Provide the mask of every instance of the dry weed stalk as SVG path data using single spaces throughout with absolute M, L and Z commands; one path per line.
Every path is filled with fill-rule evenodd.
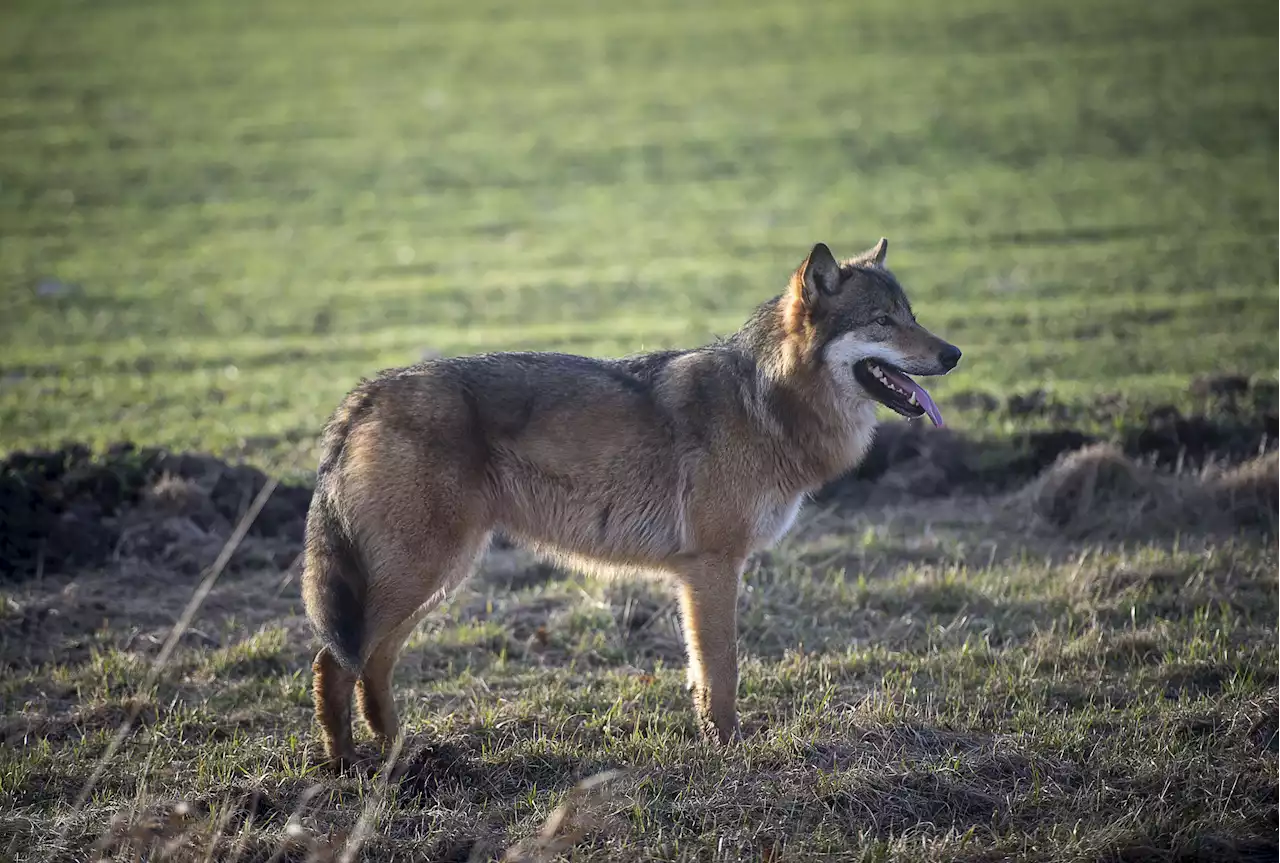
M 566 796 L 563 802 L 552 812 L 537 835 L 510 847 L 502 858 L 504 863 L 542 863 L 567 850 L 582 840 L 588 833 L 605 825 L 605 815 L 601 810 L 617 796 L 608 787 L 626 771 L 613 770 L 596 774 L 578 783 Z
M 128 735 L 143 706 L 143 695 L 153 688 L 170 660 L 179 641 L 219 578 L 278 484 L 278 479 L 269 478 L 224 544 L 222 550 L 200 583 L 167 637 L 115 734 L 79 793 L 59 832 L 55 847 L 63 848 L 72 824 L 90 797 L 112 759 Z

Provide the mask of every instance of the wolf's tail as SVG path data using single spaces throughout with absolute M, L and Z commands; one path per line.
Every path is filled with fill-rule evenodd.
M 315 631 L 337 660 L 351 671 L 359 671 L 363 664 L 362 655 L 365 624 L 365 609 L 368 577 L 356 545 L 339 515 L 327 484 L 321 483 L 317 488 L 307 519 L 305 559 L 302 581 L 304 604 Z
M 360 671 L 362 662 L 367 574 L 356 545 L 336 510 L 336 503 L 323 483 L 318 488 L 308 515 L 303 590 L 307 612 L 318 635 L 340 663 L 353 671 Z
M 339 663 L 354 671 L 361 670 L 369 574 L 358 545 L 349 528 L 350 520 L 342 517 L 341 472 L 348 436 L 353 426 L 370 406 L 364 382 L 346 398 L 326 426 L 321 443 L 322 455 L 318 468 L 316 489 L 307 517 L 302 593 L 307 613 L 317 634 Z

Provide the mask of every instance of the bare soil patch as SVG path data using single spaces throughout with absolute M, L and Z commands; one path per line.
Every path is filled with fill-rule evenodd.
M 82 444 L 71 444 L 55 451 L 11 453 L 0 465 L 0 583 L 94 568 L 125 559 L 157 564 L 179 573 L 197 573 L 213 560 L 226 537 L 267 481 L 266 475 L 252 466 L 231 464 L 211 456 L 118 444 L 99 456 Z M 249 529 L 251 539 L 232 569 L 268 560 L 279 569 L 288 565 L 298 550 L 312 491 L 304 485 L 279 485 Z

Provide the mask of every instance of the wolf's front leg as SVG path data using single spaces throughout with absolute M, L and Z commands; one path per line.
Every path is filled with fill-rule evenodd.
M 697 561 L 680 572 L 682 616 L 689 661 L 689 683 L 700 725 L 705 736 L 724 744 L 740 737 L 736 712 L 738 675 L 737 638 L 737 596 L 741 562 L 719 559 Z

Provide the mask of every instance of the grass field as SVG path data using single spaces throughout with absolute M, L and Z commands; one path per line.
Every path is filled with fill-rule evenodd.
M 848 255 L 882 237 L 924 324 L 965 350 L 962 368 L 931 389 L 956 430 L 993 440 L 1054 423 L 1046 414 L 982 409 L 983 400 L 1042 391 L 1088 433 L 1119 434 L 1158 404 L 1196 410 L 1195 379 L 1227 374 L 1274 386 L 1277 364 L 1277 12 L 1266 3 L 963 0 L 959 2 L 541 2 L 85 2 L 9 0 L 0 18 L 0 455 L 78 440 L 100 449 L 117 440 L 209 453 L 305 482 L 323 419 L 360 376 L 430 354 L 531 347 L 601 355 L 694 344 L 734 330 L 754 305 L 774 294 L 817 239 Z M 794 537 L 750 571 L 742 600 L 746 744 L 724 752 L 698 742 L 685 698 L 676 617 L 662 587 L 605 584 L 557 572 L 505 549 L 415 637 L 397 680 L 410 734 L 406 772 L 390 784 L 318 771 L 308 711 L 310 637 L 278 548 L 237 559 L 154 686 L 147 666 L 233 521 L 203 521 L 200 553 L 174 552 L 195 534 L 175 533 L 142 564 L 121 553 L 92 570 L 0 584 L 0 857 L 80 859 L 122 811 L 153 858 L 301 859 L 340 845 L 367 802 L 375 829 L 363 847 L 370 859 L 483 859 L 534 833 L 577 780 L 610 768 L 626 772 L 595 797 L 574 859 L 857 859 L 1276 859 L 1277 607 L 1273 517 L 1259 533 L 1179 519 L 1176 528 L 1055 530 L 1033 520 L 1017 494 L 813 509 Z M 81 810 L 71 805 L 131 705 L 141 717 Z

